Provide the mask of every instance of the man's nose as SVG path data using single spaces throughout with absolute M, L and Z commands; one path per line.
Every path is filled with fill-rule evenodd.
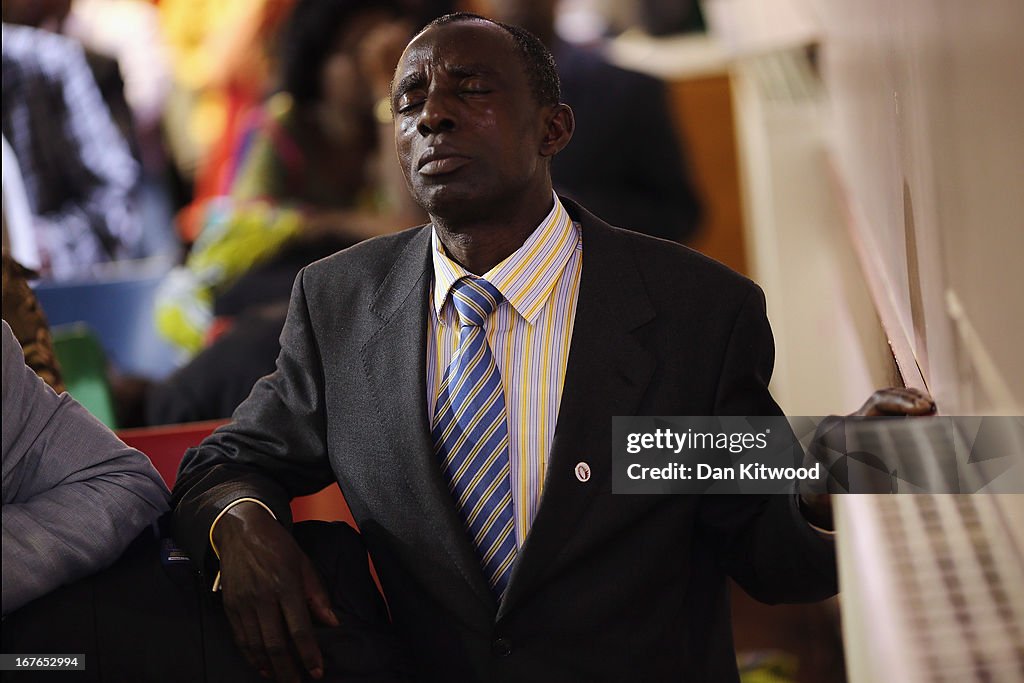
M 423 136 L 454 130 L 456 124 L 455 117 L 449 105 L 448 99 L 441 93 L 434 91 L 428 95 L 420 113 L 420 118 L 417 124 L 418 132 Z

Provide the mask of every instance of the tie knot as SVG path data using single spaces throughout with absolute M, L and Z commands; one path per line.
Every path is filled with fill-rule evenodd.
M 494 285 L 481 278 L 462 277 L 452 286 L 452 299 L 459 316 L 462 325 L 477 326 L 482 326 L 487 317 L 496 309 L 503 299 L 501 292 Z

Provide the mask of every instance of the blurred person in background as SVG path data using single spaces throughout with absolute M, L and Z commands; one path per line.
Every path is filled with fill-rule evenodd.
M 161 290 L 157 313 L 158 329 L 194 359 L 173 376 L 152 388 L 147 399 L 148 424 L 227 417 L 260 376 L 272 371 L 292 283 L 300 268 L 362 239 L 420 222 L 422 216 L 411 200 L 391 145 L 392 125 L 387 99 L 394 67 L 412 30 L 398 4 L 390 1 L 300 0 L 281 38 L 280 57 L 281 89 L 250 115 L 232 155 L 231 194 L 206 204 L 203 229 L 183 267 L 172 272 Z M 233 326 L 205 349 L 216 316 L 234 318 Z
M 141 165 L 142 175 L 137 194 L 139 210 L 143 223 L 142 251 L 145 256 L 163 255 L 168 261 L 179 258 L 180 242 L 174 230 L 173 222 L 176 188 L 164 139 L 163 119 L 171 84 L 169 56 L 161 31 L 157 6 L 147 0 L 74 0 L 61 28 L 61 33 L 81 41 L 105 99 L 113 112 L 123 112 L 121 117 L 114 115 Z M 105 65 L 105 73 L 100 73 L 99 65 Z
M 179 246 L 172 224 L 171 186 L 162 129 L 163 114 L 170 85 L 167 51 L 161 36 L 157 8 L 144 0 L 4 0 L 4 21 L 35 27 L 64 35 L 81 43 L 89 67 L 115 124 L 128 144 L 134 159 L 141 165 L 141 175 L 132 195 L 142 226 L 139 256 L 176 254 Z
M 25 363 L 57 393 L 63 392 L 65 387 L 55 353 L 47 319 L 28 282 L 37 277 L 36 273 L 16 261 L 5 248 L 2 253 L 2 318 L 10 327 L 23 352 Z
M 17 157 L 5 137 L 0 136 L 2 147 L 2 166 L 0 172 L 2 179 L 2 205 L 3 209 L 2 238 L 2 249 L 24 266 L 35 271 L 41 266 L 38 246 L 29 202 Z
M 274 43 L 296 0 L 162 0 L 158 6 L 160 28 L 168 51 L 171 69 L 171 86 L 163 120 L 169 153 L 181 184 L 183 209 L 177 215 L 176 226 L 181 237 L 187 244 L 193 242 L 201 228 L 202 214 L 207 200 L 230 191 L 230 179 L 226 176 L 232 149 L 247 114 L 262 102 L 273 85 L 275 70 Z
M 66 390 L 54 350 L 47 319 L 28 282 L 38 277 L 36 270 L 40 265 L 31 216 L 17 160 L 6 139 L 2 138 L 3 157 L 2 170 L 2 280 L 2 317 L 9 325 L 22 348 L 27 365 L 58 393 Z
M 229 190 L 233 146 L 250 109 L 260 104 L 273 84 L 278 70 L 275 45 L 279 33 L 295 4 L 294 0 L 161 0 L 158 5 L 163 38 L 168 47 L 172 66 L 172 85 L 165 121 L 171 155 L 183 180 L 194 181 L 193 200 L 178 216 L 178 229 L 186 242 L 194 241 L 201 227 L 202 209 L 206 201 Z M 452 10 L 452 0 L 405 0 L 402 5 L 416 26 Z
M 614 66 L 596 48 L 576 46 L 561 39 L 555 32 L 556 0 L 474 0 L 471 4 L 482 15 L 523 27 L 538 37 L 553 53 L 561 82 L 564 102 L 576 113 L 575 141 L 552 161 L 554 187 L 559 194 L 576 200 L 613 225 L 639 227 L 652 236 L 682 242 L 689 240 L 697 230 L 701 214 L 700 202 L 690 179 L 681 143 L 674 126 L 664 84 L 655 78 Z
M 42 30 L 4 23 L 2 37 L 3 80 L 2 117 L 3 133 L 19 163 L 39 251 L 41 275 L 54 281 L 93 277 L 99 264 L 140 255 L 141 226 L 131 198 L 139 176 L 139 168 L 124 137 L 115 125 L 88 66 L 81 45 L 70 39 Z M 4 18 L 24 19 L 14 11 L 21 3 L 3 2 Z
M 129 108 L 141 159 L 145 168 L 160 172 L 165 162 L 161 137 L 161 124 L 171 83 L 169 53 L 162 36 L 158 11 L 155 5 L 147 0 L 74 0 L 61 26 L 61 33 L 80 41 L 87 50 L 87 56 L 95 54 L 115 61 L 123 78 L 123 97 Z
M 68 35 L 66 30 L 73 0 L 3 0 L 3 20 L 7 23 L 31 27 L 67 36 L 81 47 L 90 71 L 115 124 L 137 160 L 136 138 L 132 112 L 125 95 L 125 85 L 118 60 L 114 56 L 95 51 L 78 36 Z

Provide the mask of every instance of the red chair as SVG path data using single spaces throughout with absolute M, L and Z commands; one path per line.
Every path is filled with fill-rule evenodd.
M 117 435 L 128 445 L 146 454 L 169 487 L 173 487 L 180 462 L 186 450 L 197 445 L 208 435 L 226 421 L 208 421 L 165 426 L 120 430 Z M 344 521 L 356 528 L 355 522 L 340 490 L 335 484 L 315 494 L 294 499 L 291 504 L 292 514 L 295 521 L 313 520 Z

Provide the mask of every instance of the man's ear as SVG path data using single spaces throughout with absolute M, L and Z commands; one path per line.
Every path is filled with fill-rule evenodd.
M 540 146 L 540 154 L 544 157 L 552 157 L 560 151 L 570 142 L 575 126 L 574 115 L 570 107 L 563 103 L 548 108 L 545 118 L 545 133 Z

